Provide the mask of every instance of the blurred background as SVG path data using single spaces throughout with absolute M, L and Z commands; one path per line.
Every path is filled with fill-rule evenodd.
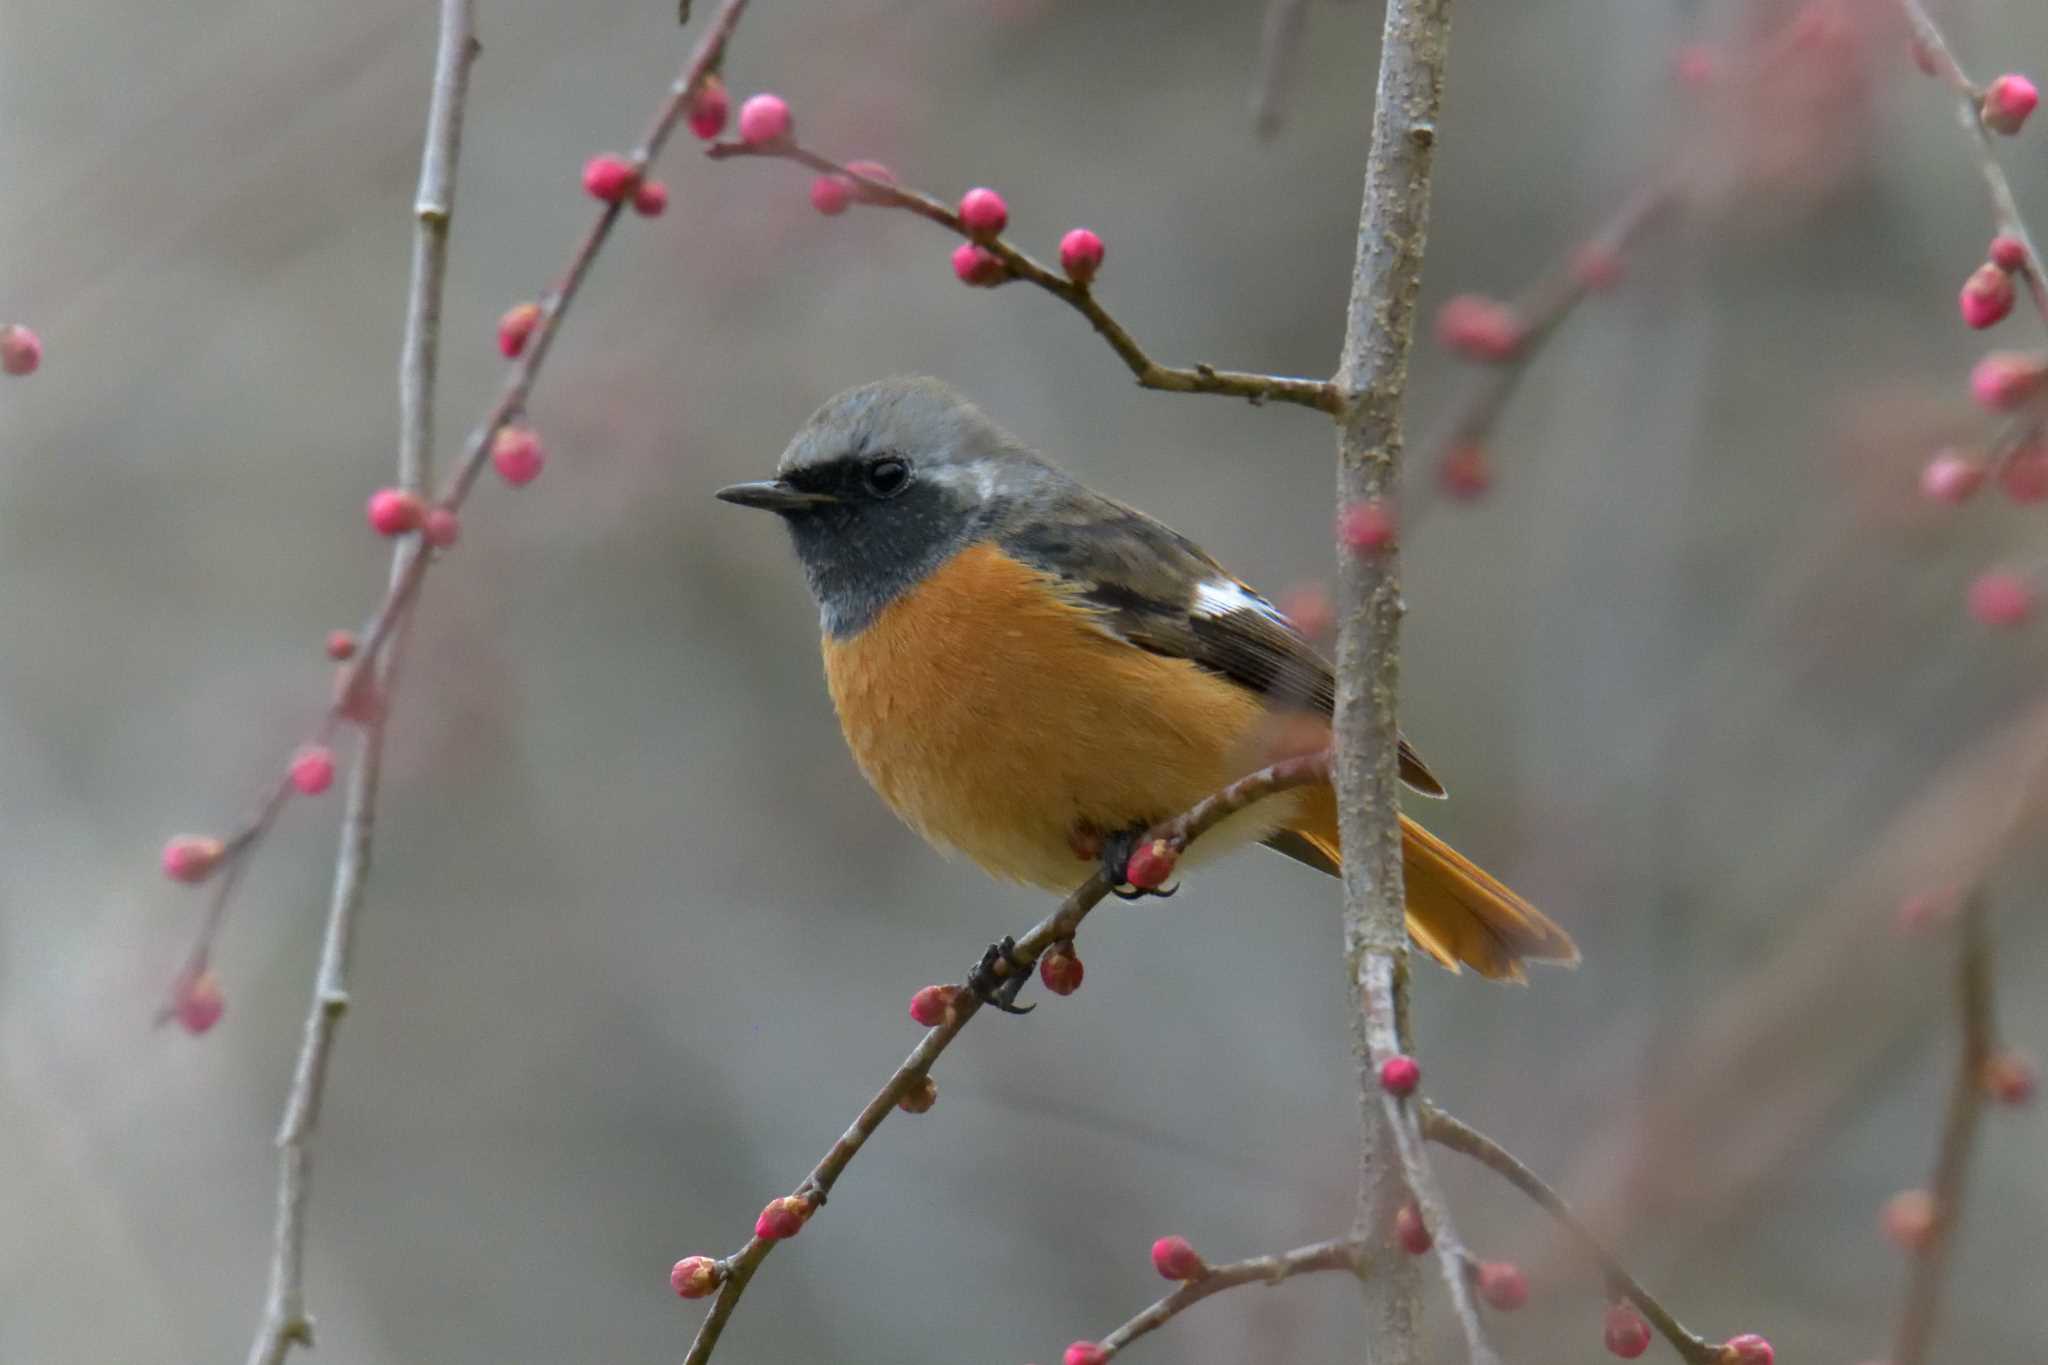
M 1956 1048 L 1949 937 L 1894 930 L 1903 898 L 1988 876 L 1997 907 L 2004 1034 L 2043 1047 L 2038 768 L 2048 745 L 2041 630 L 1991 633 L 1962 610 L 1974 573 L 2032 552 L 2040 515 L 1999 501 L 1931 508 L 1913 490 L 1931 448 L 1988 435 L 1962 381 L 1980 348 L 1953 303 L 1990 227 L 1949 96 L 1916 74 L 1880 0 L 1845 0 L 1809 54 L 1731 96 L 1673 82 L 1673 50 L 1702 39 L 1731 54 L 1792 18 L 1791 4 L 1465 0 L 1458 13 L 1424 302 L 1522 289 L 1656 168 L 1687 165 L 1689 203 L 1540 354 L 1497 430 L 1488 496 L 1417 511 L 1408 540 L 1404 724 L 1453 790 L 1431 823 L 1570 927 L 1586 962 L 1514 990 L 1418 968 L 1417 1025 L 1434 1095 L 1558 1180 L 1692 1327 L 1766 1333 L 1786 1360 L 1848 1362 L 1883 1354 L 1905 1267 L 1876 1224 L 1888 1195 L 1926 1180 Z M 554 461 L 517 497 L 487 478 L 427 595 L 394 731 L 376 866 L 317 1153 L 308 1275 L 322 1361 L 676 1360 L 700 1317 L 664 1281 L 677 1256 L 734 1249 L 764 1201 L 796 1183 L 918 1037 L 904 1002 L 1048 906 L 927 851 L 871 796 L 843 749 L 819 675 L 814 613 L 782 536 L 709 493 L 769 471 L 789 433 L 831 392 L 891 372 L 937 372 L 1085 479 L 1166 519 L 1272 595 L 1328 577 L 1333 440 L 1312 413 L 1140 392 L 1079 319 L 1039 292 L 960 288 L 943 233 L 903 215 L 816 216 L 795 167 L 702 161 L 686 133 L 669 156 L 670 212 L 621 224 L 531 405 Z M 0 8 L 0 312 L 40 330 L 47 362 L 0 403 L 0 1361 L 231 1361 L 247 1349 L 269 1254 L 276 1130 L 324 914 L 339 798 L 294 803 L 254 864 L 217 956 L 228 1012 L 203 1040 L 149 1024 L 204 904 L 155 869 L 167 834 L 229 827 L 316 720 L 329 685 L 320 641 L 375 602 L 387 559 L 358 510 L 393 465 L 397 352 L 433 6 L 104 2 Z M 940 1064 L 937 1109 L 887 1124 L 814 1225 L 757 1279 L 721 1349 L 723 1361 L 1050 1360 L 1158 1295 L 1145 1247 L 1168 1231 L 1225 1260 L 1332 1236 L 1350 1222 L 1357 1122 L 1332 884 L 1250 852 L 1192 878 L 1173 902 L 1104 908 L 1082 938 L 1088 985 L 1027 1019 L 978 1022 Z M 1007 192 L 1015 241 L 1044 254 L 1076 223 L 1108 242 L 1101 296 L 1162 359 L 1326 375 L 1340 342 L 1381 14 L 1372 3 L 1317 3 L 1282 135 L 1251 135 L 1258 4 L 758 0 L 730 54 L 733 93 L 783 92 L 808 138 L 949 198 L 975 183 Z M 666 2 L 486 0 L 455 225 L 441 404 L 444 459 L 496 391 L 495 318 L 551 280 L 592 211 L 575 184 L 585 155 L 629 146 L 692 40 Z M 1954 1358 L 2035 1359 L 2048 1184 L 2038 1111 L 1987 1122 L 1941 1341 Z M 1497 1333 L 1510 1360 L 1597 1357 L 1602 1291 L 1519 1194 L 1442 1155 L 1462 1229 L 1482 1255 L 1523 1259 L 1536 1297 Z M 1219 1298 L 1137 1349 L 1149 1360 L 1358 1360 L 1357 1295 L 1329 1277 Z M 1943 11 L 1973 72 L 2048 66 L 2048 10 L 1958 0 Z M 1410 405 L 1418 485 L 1472 374 L 1423 336 Z M 2040 130 L 2001 145 L 2027 203 L 2048 206 Z

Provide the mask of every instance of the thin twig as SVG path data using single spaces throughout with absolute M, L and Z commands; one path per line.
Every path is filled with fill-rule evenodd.
M 1043 265 L 1007 241 L 999 238 L 980 243 L 1001 260 L 1011 278 L 1021 279 L 1057 297 L 1084 316 L 1130 370 L 1141 387 L 1163 391 L 1221 395 L 1245 399 L 1256 405 L 1273 400 L 1335 413 L 1338 408 L 1337 391 L 1331 382 L 1218 369 L 1205 363 L 1185 368 L 1164 365 L 1153 359 L 1095 297 L 1090 285 L 1077 283 Z M 842 176 L 859 188 L 859 202 L 901 209 L 932 221 L 963 237 L 968 237 L 956 212 L 933 196 L 895 183 L 865 176 L 791 139 L 770 143 L 716 142 L 705 149 L 713 159 L 760 158 L 794 161 L 823 174 Z
M 1268 0 L 1263 19 L 1259 67 L 1252 103 L 1254 133 L 1263 140 L 1276 136 L 1284 125 L 1290 100 L 1298 79 L 1301 54 L 1306 36 L 1308 0 Z
M 1363 1277 L 1367 1272 L 1362 1245 L 1356 1237 L 1325 1241 L 1281 1253 L 1210 1267 L 1206 1274 L 1183 1284 L 1114 1330 L 1097 1343 L 1105 1360 L 1162 1326 L 1194 1304 L 1230 1288 L 1248 1284 L 1275 1285 L 1302 1273 L 1342 1269 Z
M 365 723 L 346 798 L 329 911 L 301 1048 L 278 1137 L 280 1169 L 273 1251 L 265 1307 L 247 1359 L 251 1365 L 279 1365 L 294 1344 L 312 1345 L 312 1322 L 304 1303 L 304 1254 L 312 1149 L 336 1032 L 348 1005 L 348 969 L 371 862 L 376 805 L 390 704 L 403 651 L 401 639 L 377 671 L 377 706 Z M 448 236 L 469 73 L 476 54 L 474 0 L 441 0 L 439 39 L 416 205 L 412 267 L 399 379 L 400 409 L 399 482 L 417 493 L 431 475 L 433 403 Z M 407 537 L 395 549 L 391 576 L 395 585 L 425 556 L 425 547 L 417 537 Z
M 1988 912 L 1981 893 L 1972 895 L 1960 912 L 1958 929 L 1961 937 L 1956 985 L 1961 1028 L 1959 1067 L 1950 1091 L 1931 1188 L 1934 1216 L 1928 1243 L 1914 1254 L 1891 1358 L 1892 1365 L 1923 1365 L 1934 1329 L 1984 1102 L 1984 1075 L 1996 1044 Z
M 913 1087 L 920 1084 L 963 1027 L 982 1009 L 982 1001 L 969 990 L 958 990 L 944 1022 L 932 1027 L 797 1188 L 796 1193 L 819 1207 L 861 1148 Z M 1239 780 L 1148 834 L 1148 839 L 1164 839 L 1179 850 L 1229 816 L 1271 796 L 1328 779 L 1331 765 L 1327 753 L 1289 758 Z M 702 1365 L 710 1359 L 732 1314 L 760 1265 L 777 1243 L 757 1235 L 719 1265 L 721 1286 L 685 1357 L 685 1365 Z M 1099 870 L 1068 895 L 1056 910 L 1015 941 L 1012 954 L 1017 970 L 1028 971 L 1052 944 L 1071 940 L 1084 919 L 1111 889 Z
M 1424 1138 L 1477 1160 L 1506 1179 L 1554 1217 L 1576 1241 L 1584 1255 L 1600 1268 L 1611 1294 L 1633 1303 L 1690 1365 L 1713 1365 L 1720 1358 L 1721 1346 L 1690 1331 L 1606 1249 L 1561 1196 L 1538 1175 L 1495 1141 L 1428 1102 L 1421 1107 L 1421 1128 Z

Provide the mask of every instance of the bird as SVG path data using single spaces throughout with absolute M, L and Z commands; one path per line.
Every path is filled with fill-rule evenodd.
M 716 498 L 781 517 L 820 613 L 825 680 L 847 744 L 865 778 L 903 821 L 939 850 L 962 854 L 996 877 L 1066 894 L 1099 858 L 1113 887 L 1125 882 L 1124 861 L 1143 833 L 1260 766 L 1259 749 L 1286 734 L 1298 753 L 1327 745 L 1334 702 L 1334 670 L 1285 615 L 1191 541 L 1143 512 L 1094 491 L 1014 438 L 943 381 L 915 375 L 856 386 L 824 402 L 789 442 L 772 478 L 719 489 Z M 1520 983 L 1527 962 L 1577 963 L 1570 935 L 1504 884 L 1404 814 L 1401 819 L 1407 927 L 1415 944 L 1447 968 Z M 1335 796 L 1327 782 L 1271 796 L 1232 816 L 1190 847 L 1182 866 L 1255 841 L 1333 877 L 1342 871 Z M 1406 787 L 1441 798 L 1445 788 L 1403 737 L 1398 768 Z

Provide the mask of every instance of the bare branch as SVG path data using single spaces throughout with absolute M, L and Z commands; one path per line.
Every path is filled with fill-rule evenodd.
M 1275 1285 L 1302 1273 L 1344 1269 L 1362 1277 L 1367 1273 L 1362 1246 L 1355 1237 L 1327 1241 L 1276 1254 L 1211 1267 L 1205 1275 L 1185 1283 L 1105 1336 L 1098 1344 L 1107 1360 L 1140 1338 L 1161 1327 L 1194 1304 L 1232 1287 L 1249 1284 Z
M 1301 54 L 1306 36 L 1308 0 L 1268 0 L 1263 20 L 1259 68 L 1252 104 L 1254 132 L 1261 139 L 1272 139 L 1284 127 L 1288 105 L 1298 80 Z

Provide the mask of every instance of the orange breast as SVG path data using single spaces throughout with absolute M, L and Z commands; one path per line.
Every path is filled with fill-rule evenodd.
M 986 543 L 962 551 L 851 639 L 824 641 L 825 670 L 844 733 L 863 773 L 902 818 L 930 841 L 961 851 L 997 875 L 1064 892 L 1090 870 L 1073 849 L 1072 834 L 1079 825 L 1110 832 L 1171 817 L 1251 767 L 1247 751 L 1267 712 L 1257 696 L 1190 663 L 1147 653 L 1104 632 L 1046 576 Z M 1267 832 L 1281 824 L 1292 807 L 1277 805 L 1240 822 L 1235 837 L 1204 839 L 1203 852 Z

